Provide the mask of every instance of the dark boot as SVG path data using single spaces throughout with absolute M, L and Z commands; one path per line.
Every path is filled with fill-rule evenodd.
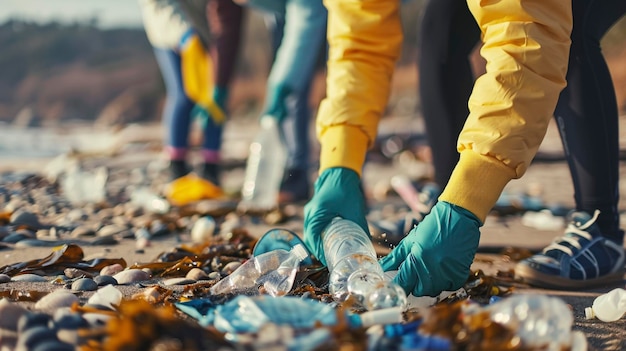
M 303 169 L 288 169 L 286 171 L 280 187 L 279 200 L 278 198 L 279 203 L 295 203 L 309 200 L 310 192 L 310 188 L 307 171 Z
M 169 168 L 170 176 L 170 180 L 174 180 L 182 177 L 188 174 L 189 173 L 189 169 L 185 160 L 170 160 Z
M 220 185 L 219 177 L 220 175 L 220 167 L 218 164 L 214 163 L 203 163 L 202 166 L 201 173 L 201 177 L 209 181 L 218 186 Z

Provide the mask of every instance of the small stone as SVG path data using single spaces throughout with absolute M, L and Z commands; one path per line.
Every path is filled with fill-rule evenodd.
M 124 270 L 123 266 L 117 263 L 112 265 L 106 266 L 102 268 L 99 274 L 102 275 L 107 275 L 112 276 Z
M 18 322 L 22 316 L 28 313 L 27 309 L 19 305 L 20 304 L 13 303 L 6 299 L 0 299 L 0 316 L 3 316 L 0 319 L 0 333 L 3 331 L 11 331 L 13 332 L 18 331 Z
M 187 285 L 196 283 L 196 280 L 191 279 L 187 278 L 173 278 L 163 281 L 163 284 L 166 286 L 183 285 Z
M 209 273 L 208 276 L 209 280 L 217 280 L 221 279 L 221 276 L 219 272 L 214 272 L 216 271 Z
M 149 274 L 142 270 L 136 269 L 130 269 L 118 273 L 113 276 L 120 285 L 128 284 L 136 282 L 143 281 L 150 279 L 150 274 Z
M 32 351 L 73 351 L 77 349 L 73 345 L 57 340 L 47 340 L 42 342 L 35 345 L 32 349 Z
M 114 285 L 118 285 L 118 283 L 116 279 L 109 275 L 102 275 L 95 277 L 94 280 L 98 285 L 99 286 Z
M 5 274 L 0 274 L 0 283 L 6 283 L 11 281 L 11 277 Z
M 23 275 L 18 275 L 11 278 L 11 281 L 16 282 L 47 282 L 47 279 L 41 276 L 34 274 L 21 274 Z
M 193 268 L 187 273 L 186 278 L 192 279 L 196 281 L 201 280 L 203 280 L 207 278 L 207 274 L 202 269 L 198 268 Z
M 62 290 L 57 290 L 41 298 L 35 305 L 35 309 L 46 311 L 51 310 L 55 310 L 61 307 L 70 307 L 74 303 L 79 301 L 78 297 L 73 293 Z
M 20 317 L 18 321 L 17 329 L 19 333 L 23 333 L 26 329 L 32 328 L 36 326 L 42 326 L 47 327 L 51 319 L 50 315 L 46 313 L 36 312 L 28 312 Z
M 237 269 L 242 265 L 242 263 L 237 261 L 233 261 L 226 264 L 222 270 L 224 274 L 228 275 L 235 271 Z
M 72 290 L 81 291 L 92 291 L 97 290 L 98 286 L 98 282 L 97 284 L 93 279 L 87 278 L 82 278 L 73 282 L 71 286 Z
M 54 341 L 58 342 L 55 330 L 42 326 L 37 326 L 28 329 L 19 335 L 16 350 L 33 350 L 37 346 L 43 342 Z
M 96 232 L 96 230 L 91 226 L 82 225 L 75 228 L 72 231 L 70 235 L 71 237 L 76 238 L 87 236 L 94 236 Z
M 44 228 L 40 222 L 37 215 L 29 211 L 24 210 L 20 209 L 15 212 L 11 215 L 10 221 L 11 225 L 16 226 L 20 226 L 35 230 Z
M 90 273 L 76 268 L 66 268 L 64 271 L 64 275 L 69 278 L 92 278 L 93 274 Z

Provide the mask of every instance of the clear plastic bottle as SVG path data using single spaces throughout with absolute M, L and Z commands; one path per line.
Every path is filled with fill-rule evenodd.
M 492 320 L 515 330 L 521 341 L 524 348 L 540 348 L 544 350 L 561 350 L 571 346 L 573 337 L 571 330 L 574 319 L 572 312 L 565 302 L 558 298 L 544 295 L 524 294 L 522 295 L 515 295 L 501 300 L 487 307 Z
M 612 322 L 621 319 L 626 313 L 626 290 L 621 288 L 617 288 L 607 293 L 598 296 L 594 301 L 591 307 L 585 308 L 585 313 L 586 319 L 591 319 L 596 318 L 604 322 Z
M 404 307 L 408 299 L 403 289 L 395 283 L 385 280 L 382 268 L 378 262 L 375 250 L 369 237 L 363 229 L 354 222 L 337 217 L 331 223 L 322 234 L 324 252 L 330 274 L 329 281 L 329 289 L 335 301 L 344 301 L 351 296 L 366 309 L 371 310 L 394 307 Z
M 245 212 L 261 212 L 270 210 L 276 207 L 280 184 L 283 177 L 287 156 L 286 146 L 284 145 L 282 135 L 279 129 L 280 125 L 276 119 L 271 116 L 263 116 L 260 121 L 260 130 L 251 144 L 247 162 L 243 187 L 242 192 L 242 200 L 239 205 L 239 209 Z
M 271 296 L 278 296 L 287 294 L 292 288 L 299 265 L 301 261 L 308 257 L 308 253 L 302 245 L 298 244 L 289 251 L 283 249 L 279 249 L 267 252 L 249 259 L 236 270 L 213 286 L 211 289 L 211 294 L 222 294 L 237 291 L 242 291 L 258 293 L 258 287 L 262 285 Z
M 164 214 L 168 212 L 171 207 L 169 202 L 164 198 L 158 195 L 146 187 L 142 187 L 136 189 L 132 191 L 131 196 L 131 203 L 135 204 L 142 207 L 143 209 L 152 213 L 160 214 Z

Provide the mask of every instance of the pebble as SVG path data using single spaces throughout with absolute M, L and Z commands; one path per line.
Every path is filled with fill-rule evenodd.
M 17 329 L 20 333 L 30 328 L 37 326 L 48 326 L 51 320 L 50 314 L 39 312 L 29 312 L 24 314 L 19 318 L 18 323 L 18 327 Z
M 118 273 L 113 276 L 120 285 L 129 284 L 136 282 L 143 281 L 150 279 L 150 274 L 142 270 L 138 269 L 130 269 Z
M 16 282 L 47 282 L 47 279 L 41 276 L 34 274 L 20 274 L 22 275 L 18 275 L 11 278 L 11 281 Z
M 186 274 L 186 278 L 192 279 L 196 281 L 206 279 L 208 276 L 206 272 L 199 268 L 193 268 Z
M 183 285 L 187 285 L 196 283 L 196 280 L 191 279 L 187 278 L 171 278 L 164 281 L 163 280 L 163 284 L 166 286 Z
M 54 310 L 63 307 L 70 307 L 74 303 L 79 301 L 79 298 L 73 293 L 62 290 L 55 290 L 37 301 L 35 305 L 35 309 L 45 311 Z
M 209 273 L 208 276 L 209 280 L 217 280 L 221 279 L 221 274 L 218 272 L 214 272 L 216 271 Z
M 25 351 L 32 350 L 39 344 L 50 341 L 58 341 L 55 331 L 51 329 L 46 326 L 35 326 L 32 328 L 30 328 L 21 333 L 18 337 L 16 351 L 20 351 L 21 350 Z
M 101 275 L 105 275 L 112 276 L 124 270 L 124 268 L 121 264 L 115 263 L 117 264 L 110 265 L 103 268 L 101 270 L 99 274 Z
M 100 275 L 96 277 L 95 276 L 94 280 L 98 285 L 99 286 L 114 285 L 118 285 L 118 283 L 116 279 L 109 275 Z
M 11 302 L 5 299 L 0 299 L 0 316 L 2 316 L 0 319 L 0 335 L 5 333 L 1 331 L 7 331 L 14 332 L 18 331 L 18 322 L 22 316 L 28 313 L 28 310 L 20 305 Z
M 11 281 L 11 277 L 5 274 L 0 274 L 0 283 L 6 283 Z
M 224 274 L 230 274 L 240 267 L 242 264 L 242 263 L 237 261 L 233 261 L 226 264 L 222 270 Z
M 93 276 L 94 275 L 86 271 L 75 268 L 66 268 L 64 271 L 64 275 L 69 278 L 83 278 L 81 277 L 92 278 Z
M 71 288 L 72 290 L 79 291 L 93 291 L 97 290 L 99 284 L 92 279 L 90 278 L 80 278 L 72 283 Z

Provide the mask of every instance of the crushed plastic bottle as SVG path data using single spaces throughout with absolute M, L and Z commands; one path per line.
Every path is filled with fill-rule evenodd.
M 301 262 L 308 257 L 308 253 L 302 245 L 298 244 L 289 251 L 282 249 L 273 250 L 249 259 L 236 270 L 213 286 L 211 289 L 211 294 L 221 294 L 230 293 L 236 291 L 244 291 L 254 293 L 258 293 L 258 287 L 262 285 L 271 296 L 279 296 L 287 294 L 291 289 L 293 285 L 297 271 Z
M 592 319 L 596 318 L 604 322 L 613 322 L 622 318 L 626 313 L 626 290 L 620 288 L 616 288 L 607 293 L 598 296 L 594 301 L 591 307 L 585 308 L 585 315 L 586 319 Z
M 351 296 L 366 309 L 372 310 L 395 307 L 404 307 L 407 302 L 406 294 L 400 286 L 385 279 L 383 270 L 377 260 L 376 253 L 369 236 L 355 222 L 336 217 L 322 234 L 324 252 L 330 274 L 329 281 L 329 290 L 335 300 L 341 302 Z
M 365 328 L 379 324 L 390 324 L 402 322 L 402 309 L 398 307 L 367 312 L 360 314 L 345 312 L 341 312 L 330 305 L 319 301 L 292 296 L 281 296 L 277 297 L 263 296 L 251 296 L 240 295 L 225 304 L 217 307 L 215 311 L 214 326 L 222 332 L 235 333 L 255 333 L 264 325 L 270 323 L 281 325 L 288 325 L 296 329 L 310 329 L 320 325 L 327 326 L 333 326 L 339 323 L 338 313 L 346 313 L 345 318 L 351 328 Z
M 573 335 L 571 331 L 574 319 L 572 312 L 568 306 L 561 299 L 543 295 L 514 295 L 488 306 L 487 309 L 492 320 L 514 330 L 525 348 L 538 348 L 551 351 L 566 349 L 572 345 Z
M 261 212 L 271 210 L 277 206 L 278 195 L 280 186 L 283 176 L 287 157 L 287 153 L 277 119 L 271 116 L 263 116 L 260 121 L 261 129 L 250 146 L 249 156 L 248 156 L 242 193 L 242 200 L 239 205 L 239 210 L 246 212 Z

